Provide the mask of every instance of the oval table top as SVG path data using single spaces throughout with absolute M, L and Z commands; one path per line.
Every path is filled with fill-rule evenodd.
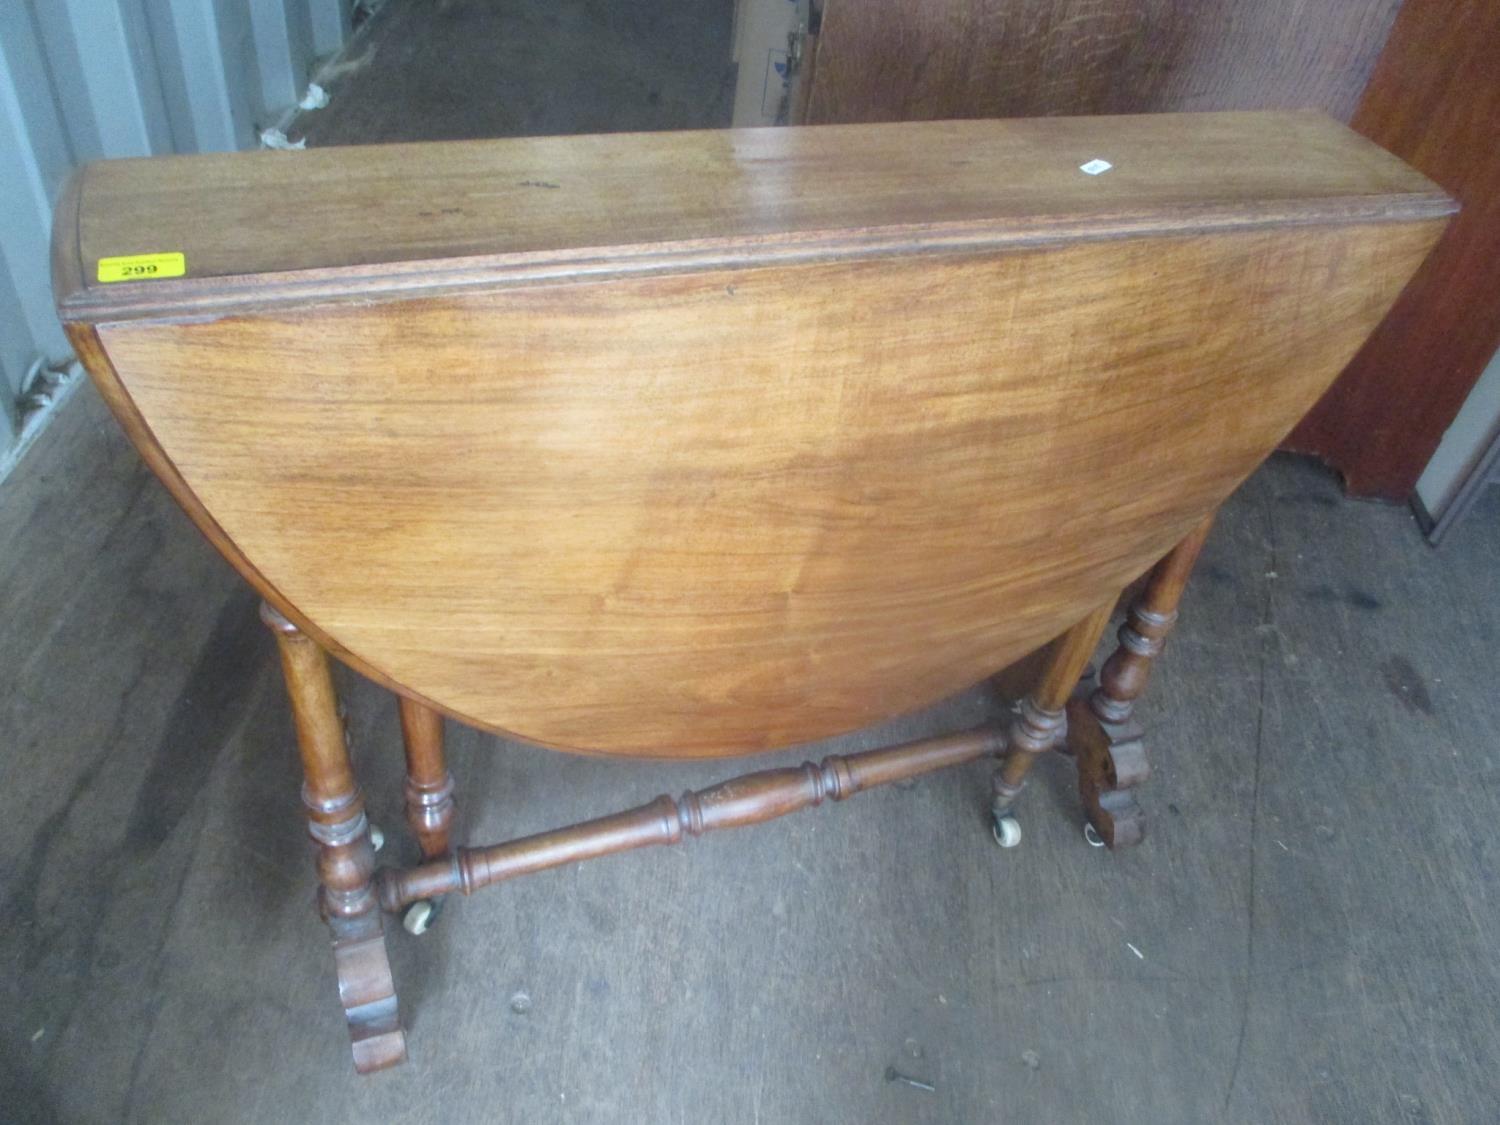
M 59 209 L 54 258 L 59 310 L 85 363 L 146 457 L 205 532 L 276 607 L 357 668 L 474 724 L 557 747 L 627 755 L 704 756 L 758 751 L 846 731 L 930 703 L 1003 667 L 1110 600 L 1227 496 L 1324 391 L 1415 271 L 1454 207 L 1434 185 L 1349 130 L 1315 114 L 1209 114 L 915 124 L 514 140 L 106 162 L 83 170 Z M 155 280 L 107 281 L 146 256 L 166 266 Z

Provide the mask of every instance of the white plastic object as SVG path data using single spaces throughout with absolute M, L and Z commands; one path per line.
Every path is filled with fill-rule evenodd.
M 1084 838 L 1091 847 L 1101 847 L 1105 846 L 1105 841 L 1098 833 L 1092 823 L 1086 822 L 1084 826 Z
M 296 142 L 291 141 L 281 129 L 272 127 L 264 130 L 259 135 L 261 147 L 265 149 L 285 151 L 298 151 L 306 148 L 306 137 L 301 137 Z
M 992 833 L 997 843 L 1001 848 L 1014 848 L 1020 844 L 1022 837 L 1022 831 L 1019 821 L 1013 816 L 995 817 L 992 826 Z
M 385 835 L 383 831 L 379 826 L 372 823 L 369 828 L 370 839 L 372 847 L 375 852 L 379 852 L 383 847 L 385 843 Z
M 430 926 L 434 909 L 432 902 L 424 899 L 411 904 L 404 913 L 402 919 L 403 928 L 414 936 L 418 936 L 426 932 Z

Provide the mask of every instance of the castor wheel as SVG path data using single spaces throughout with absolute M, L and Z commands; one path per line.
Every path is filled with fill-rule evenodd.
M 442 900 L 421 899 L 407 907 L 402 916 L 402 926 L 409 933 L 415 936 L 419 936 L 428 931 L 440 916 Z
M 370 840 L 373 851 L 377 852 L 381 851 L 385 843 L 385 835 L 382 829 L 377 825 L 371 823 L 369 827 L 369 832 Z
M 992 833 L 997 844 L 1003 848 L 1012 848 L 1018 846 L 1022 838 L 1022 830 L 1018 819 L 1011 815 L 992 817 Z

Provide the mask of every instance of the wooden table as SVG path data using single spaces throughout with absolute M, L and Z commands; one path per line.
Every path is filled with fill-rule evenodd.
M 380 919 L 386 910 L 420 933 L 440 901 L 529 871 L 768 818 L 984 755 L 995 755 L 994 835 L 1004 845 L 1020 840 L 1013 805 L 1037 755 L 1058 748 L 1074 755 L 1090 829 L 1111 847 L 1139 840 L 1143 821 L 1129 791 L 1148 769 L 1133 711 L 1216 508 L 1313 404 L 1391 304 L 1454 210 L 1446 194 L 1391 156 L 1320 115 L 1296 113 L 988 121 L 488 141 L 104 162 L 78 173 L 57 212 L 54 264 L 58 309 L 77 351 L 141 453 L 210 540 L 260 592 L 280 646 L 306 775 L 304 796 L 357 1068 L 375 1070 L 406 1055 Z M 750 754 L 842 733 L 935 702 L 1041 648 L 1035 677 L 1011 724 L 747 776 L 586 823 L 489 847 L 452 847 L 453 783 L 442 758 L 442 716 L 560 749 L 643 758 Z M 407 756 L 406 809 L 425 862 L 379 869 L 330 676 L 330 654 L 398 692 Z M 1096 684 L 1081 678 L 1124 588 L 1150 571 Z

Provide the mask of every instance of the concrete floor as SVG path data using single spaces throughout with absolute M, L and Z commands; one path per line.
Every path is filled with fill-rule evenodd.
M 980 764 L 756 828 L 541 874 L 454 904 L 431 934 L 390 942 L 412 1050 L 407 1066 L 362 1080 L 351 1069 L 298 806 L 293 737 L 271 645 L 248 590 L 187 523 L 85 387 L 0 492 L 0 663 L 8 689 L 0 706 L 0 894 L 0 1120 L 24 1122 L 557 1121 L 864 1122 L 1482 1122 L 1500 1118 L 1500 846 L 1500 692 L 1500 494 L 1493 493 L 1440 553 L 1427 549 L 1404 510 L 1344 502 L 1322 470 L 1275 458 L 1226 505 L 1145 706 L 1157 771 L 1143 793 L 1152 832 L 1139 849 L 1114 855 L 1085 845 L 1065 762 L 1045 762 L 1023 808 L 1027 839 L 1016 852 L 997 850 L 985 829 L 987 769 Z M 448 726 L 465 838 L 483 842 L 561 824 L 825 749 L 715 765 L 636 765 L 567 757 Z M 375 816 L 399 837 L 399 740 L 390 696 L 346 674 L 356 752 Z M 1003 706 L 979 688 L 928 712 L 830 745 L 844 751 L 976 721 Z M 453 131 L 382 101 L 377 82 L 344 118 Z M 506 112 L 560 130 L 531 90 Z M 376 59 L 439 49 L 378 38 Z M 934 1084 L 932 1093 L 884 1081 L 889 1065 Z M 605 5 L 555 5 L 564 30 Z M 716 71 L 721 55 L 675 62 Z M 593 100 L 573 120 L 599 126 Z
M 313 146 L 506 136 L 728 127 L 735 79 L 730 45 L 733 4 L 728 0 L 663 0 L 648 4 L 596 0 L 389 0 L 367 31 L 348 48 L 329 87 L 333 97 L 327 109 L 302 115 L 288 132 Z

